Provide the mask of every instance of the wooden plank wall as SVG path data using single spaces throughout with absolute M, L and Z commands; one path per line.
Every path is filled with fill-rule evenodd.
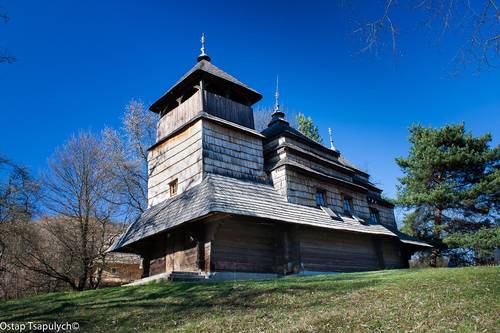
M 388 238 L 384 238 L 382 245 L 383 254 L 384 256 L 385 268 L 389 269 L 406 267 L 407 263 L 404 263 L 408 260 L 404 256 L 403 249 L 399 241 L 395 239 Z
M 149 267 L 149 276 L 150 276 L 166 272 L 165 271 L 165 254 L 166 242 L 165 235 L 163 234 L 157 236 L 150 240 L 149 259 L 150 260 Z
M 253 111 L 251 107 L 241 104 L 224 97 L 205 91 L 205 102 L 206 104 L 204 109 L 208 113 L 218 117 L 235 123 L 253 129 L 255 128 L 254 123 Z
M 200 258 L 199 247 L 203 242 L 200 237 L 200 233 L 196 230 L 202 226 L 195 225 L 193 226 L 186 226 L 164 233 L 155 236 L 149 239 L 145 251 L 149 265 L 144 265 L 150 276 L 167 272 L 178 271 L 188 271 L 190 272 L 199 271 L 200 267 Z
M 252 222 L 239 217 L 233 217 L 231 220 L 221 223 L 211 245 L 211 253 L 212 269 L 216 271 L 228 271 L 274 273 L 286 274 L 297 273 L 300 267 L 308 271 L 341 272 L 349 272 L 375 270 L 387 268 L 401 268 L 406 266 L 401 253 L 402 248 L 397 239 L 366 234 L 353 233 L 292 225 L 288 224 L 274 224 Z
M 264 161 L 263 157 L 262 142 L 260 138 L 240 131 L 225 127 L 216 123 L 207 120 L 203 120 L 203 168 L 205 172 L 219 174 L 237 178 L 242 178 L 256 180 L 262 180 L 266 178 L 263 165 Z
M 240 217 L 231 217 L 221 222 L 201 223 L 183 227 L 155 237 L 149 241 L 149 276 L 172 271 L 224 271 L 285 274 L 298 273 L 301 268 L 307 271 L 336 272 L 349 272 L 399 268 L 407 267 L 404 249 L 398 240 L 393 238 L 366 234 L 354 233 L 288 224 L 277 224 Z
M 161 139 L 171 133 L 176 129 L 185 124 L 190 120 L 197 114 L 202 111 L 201 93 L 197 91 L 190 97 L 179 105 L 179 106 L 165 114 L 158 122 L 157 127 L 157 141 Z
M 185 124 L 200 112 L 204 111 L 218 117 L 252 129 L 255 129 L 254 122 L 253 111 L 251 107 L 241 104 L 224 97 L 205 91 L 204 94 L 206 101 L 202 102 L 200 90 L 196 92 L 184 101 L 178 106 L 161 117 L 157 125 L 157 141 L 168 135 L 178 128 Z
M 300 246 L 301 258 L 304 268 L 311 271 L 349 272 L 375 270 L 380 269 L 380 265 L 371 235 L 357 234 L 334 231 L 328 231 L 317 228 L 308 228 L 300 231 Z
M 175 179 L 178 179 L 178 186 L 177 193 L 179 194 L 200 182 L 202 174 L 202 120 L 199 120 L 178 134 L 149 152 L 148 159 L 149 174 L 148 183 L 148 199 L 149 207 L 159 203 L 170 197 L 168 184 Z
M 198 241 L 191 228 L 185 227 L 167 233 L 166 260 L 166 272 L 177 271 L 199 271 L 198 262 Z
M 266 224 L 253 222 L 249 222 L 239 219 L 233 219 L 220 225 L 218 230 L 212 243 L 212 257 L 211 257 L 213 268 L 218 271 L 259 272 L 276 272 L 275 260 L 276 242 L 272 224 Z

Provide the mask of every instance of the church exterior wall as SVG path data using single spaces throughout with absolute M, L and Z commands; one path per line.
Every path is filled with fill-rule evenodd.
M 283 165 L 271 171 L 271 177 L 274 188 L 282 195 L 286 198 L 287 198 L 287 188 L 288 190 L 286 172 L 286 167 L 287 166 Z
M 399 245 L 397 240 L 388 240 L 384 242 L 382 246 L 385 266 L 385 268 L 390 269 L 408 267 L 408 260 L 406 260 L 410 258 L 405 258 L 405 254 L 400 245 Z
M 149 178 L 148 181 L 148 201 L 150 207 L 169 198 L 169 183 L 177 178 L 178 184 L 177 193 L 181 193 L 187 189 L 201 182 L 202 176 L 202 120 L 198 120 L 190 126 L 171 138 L 167 140 L 149 152 L 148 159 Z
M 254 122 L 253 111 L 251 107 L 241 104 L 232 100 L 204 90 L 205 98 L 205 103 L 204 110 L 208 113 L 220 118 L 249 128 L 254 130 Z
M 277 223 L 259 223 L 246 218 L 234 217 L 219 226 L 212 243 L 211 261 L 212 265 L 212 272 L 242 272 L 288 274 L 294 274 L 302 271 L 325 272 L 350 272 L 376 270 L 387 268 L 401 268 L 407 266 L 407 259 L 398 240 L 387 237 L 354 233 L 310 227 L 297 227 L 292 225 Z
M 147 276 L 151 276 L 174 271 L 186 271 L 193 272 L 199 270 L 199 257 L 198 240 L 191 236 L 195 231 L 186 226 L 164 233 L 162 233 L 150 239 L 143 251 L 144 257 L 148 262 L 144 267 Z
M 255 222 L 247 219 L 235 218 L 220 225 L 213 241 L 211 257 L 212 267 L 215 271 L 228 271 L 249 272 L 262 273 L 269 272 L 273 273 L 276 269 L 275 262 L 275 248 L 274 225 L 269 223 L 265 224 Z
M 160 118 L 158 122 L 157 129 L 157 142 L 171 133 L 176 129 L 186 124 L 200 112 L 201 112 L 203 108 L 202 106 L 201 93 L 197 90 L 193 95 L 188 98 L 175 108 L 171 110 Z
M 371 235 L 359 234 L 355 235 L 343 232 L 328 231 L 316 229 L 305 229 L 300 234 L 301 244 L 300 242 L 301 258 L 304 269 L 308 271 L 333 272 L 349 272 L 375 270 L 382 269 L 383 267 L 378 258 L 374 241 Z
M 203 120 L 203 168 L 205 173 L 214 173 L 232 177 L 263 181 L 266 177 L 263 166 L 264 162 L 262 144 L 261 138 L 224 126 L 211 121 Z
M 397 227 L 394 213 L 394 209 L 389 207 L 374 203 L 371 203 L 369 207 L 374 208 L 379 212 L 380 221 L 380 225 L 381 224 L 391 229 L 396 229 Z
M 262 273 L 285 275 L 306 272 L 350 272 L 376 270 L 387 268 L 400 268 L 407 267 L 407 259 L 402 245 L 396 238 L 311 227 L 272 222 L 265 220 L 246 217 L 232 216 L 219 220 L 215 216 L 198 225 L 187 225 L 156 236 L 148 242 L 148 248 L 143 251 L 148 254 L 149 265 L 145 265 L 150 276 L 173 272 L 193 272 L 204 271 L 209 274 L 220 272 Z
M 338 184 L 334 184 L 305 175 L 298 171 L 287 168 L 287 193 L 288 201 L 294 203 L 314 207 L 316 207 L 316 200 L 315 198 L 317 190 L 324 190 L 326 193 L 326 202 L 329 207 L 336 211 L 341 212 L 343 211 L 343 195 L 346 195 L 352 198 L 354 214 L 359 217 L 365 218 L 369 218 L 369 212 L 366 193 L 356 191 Z

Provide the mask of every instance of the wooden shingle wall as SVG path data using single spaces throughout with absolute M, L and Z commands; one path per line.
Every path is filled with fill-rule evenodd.
M 288 202 L 314 207 L 316 206 L 316 194 L 317 190 L 324 190 L 326 193 L 326 202 L 329 207 L 336 211 L 343 212 L 343 195 L 351 196 L 352 200 L 354 212 L 358 217 L 369 218 L 369 211 L 366 193 L 353 190 L 349 188 L 336 184 L 331 183 L 305 175 L 298 171 L 287 167 L 286 175 L 287 193 Z
M 322 149 L 313 146 L 305 143 L 294 138 L 290 137 L 285 137 L 285 142 L 289 143 L 298 147 L 304 150 L 308 151 L 321 157 L 328 160 L 334 161 L 338 161 L 339 160 L 335 156 L 328 152 L 326 152 Z
M 263 163 L 264 163 L 262 145 L 262 140 L 258 137 L 209 121 L 204 120 L 203 123 L 203 172 L 219 174 L 232 177 L 262 181 L 266 178 Z
M 149 152 L 148 161 L 149 172 L 148 187 L 148 201 L 150 207 L 169 198 L 169 183 L 175 179 L 178 179 L 178 186 L 177 193 L 180 193 L 200 182 L 202 177 L 202 120 L 199 120 L 175 136 L 167 140 Z
M 343 212 L 343 195 L 351 197 L 355 216 L 365 219 L 369 223 L 370 213 L 369 207 L 376 208 L 379 212 L 381 224 L 395 229 L 396 225 L 393 209 L 389 207 L 376 204 L 368 204 L 367 191 L 354 187 L 343 185 L 337 181 L 329 180 L 328 177 L 333 177 L 353 183 L 353 174 L 351 170 L 342 171 L 342 167 L 331 165 L 328 161 L 335 162 L 335 156 L 330 156 L 318 148 L 308 146 L 298 140 L 284 135 L 265 142 L 264 148 L 266 169 L 270 170 L 270 176 L 276 190 L 286 197 L 288 202 L 314 207 L 316 206 L 316 190 L 324 190 L 326 194 L 326 203 L 332 209 L 338 212 Z M 305 170 L 312 170 L 326 177 L 321 177 L 287 165 L 291 163 L 301 167 Z M 304 151 L 311 153 L 309 157 Z M 285 165 L 279 165 L 284 161 Z M 276 164 L 281 166 L 275 168 Z
M 271 177 L 273 184 L 274 188 L 282 195 L 286 198 L 287 198 L 288 194 L 288 190 L 286 172 L 286 166 L 284 165 L 274 169 L 271 173 Z
M 305 167 L 309 168 L 326 175 L 335 177 L 343 179 L 348 181 L 352 181 L 352 177 L 350 175 L 341 172 L 327 165 L 320 163 L 312 158 L 307 158 L 298 154 L 291 150 L 287 154 L 288 160 L 296 162 Z
M 383 206 L 379 204 L 375 203 L 371 203 L 369 206 L 378 210 L 380 219 L 380 223 L 383 225 L 393 229 L 397 228 L 394 212 L 394 209 L 389 207 Z

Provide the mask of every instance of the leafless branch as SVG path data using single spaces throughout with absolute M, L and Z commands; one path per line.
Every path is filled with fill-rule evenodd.
M 500 60 L 500 7 L 496 0 L 485 0 L 474 2 L 467 0 L 417 0 L 409 7 L 413 9 L 415 14 L 421 13 L 423 18 L 422 27 L 431 32 L 435 43 L 439 44 L 452 32 L 455 39 L 458 35 L 463 42 L 452 59 L 451 64 L 454 68 L 453 72 L 458 73 L 468 66 L 474 65 L 477 71 L 497 67 Z M 394 0 L 386 0 L 378 18 L 366 21 L 355 29 L 354 33 L 362 35 L 362 45 L 359 53 L 369 53 L 376 54 L 385 47 L 387 39 L 391 45 L 391 49 L 394 59 L 399 58 L 398 45 L 399 34 L 394 18 L 396 9 L 402 9 Z

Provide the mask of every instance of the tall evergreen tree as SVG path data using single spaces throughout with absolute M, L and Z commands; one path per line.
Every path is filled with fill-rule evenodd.
M 473 248 L 467 239 L 477 242 L 477 237 L 489 230 L 494 233 L 499 224 L 500 180 L 500 146 L 490 147 L 492 138 L 490 134 L 476 137 L 465 131 L 464 124 L 458 124 L 435 128 L 416 125 L 411 127 L 409 140 L 412 145 L 408 156 L 397 158 L 396 162 L 402 169 L 404 176 L 399 179 L 400 183 L 398 190 L 398 203 L 413 210 L 405 219 L 405 231 L 426 240 L 434 246 L 431 258 L 431 265 L 435 265 L 437 256 L 458 247 Z M 500 245 L 490 241 L 489 249 L 492 250 Z M 475 255 L 485 255 L 484 247 L 481 247 L 482 252 Z M 482 234 L 476 234 L 480 229 Z
M 300 113 L 296 116 L 297 122 L 298 130 L 306 136 L 311 139 L 319 143 L 322 143 L 322 139 L 319 133 L 319 127 L 315 126 L 313 121 L 311 117 L 306 117 L 304 114 Z

